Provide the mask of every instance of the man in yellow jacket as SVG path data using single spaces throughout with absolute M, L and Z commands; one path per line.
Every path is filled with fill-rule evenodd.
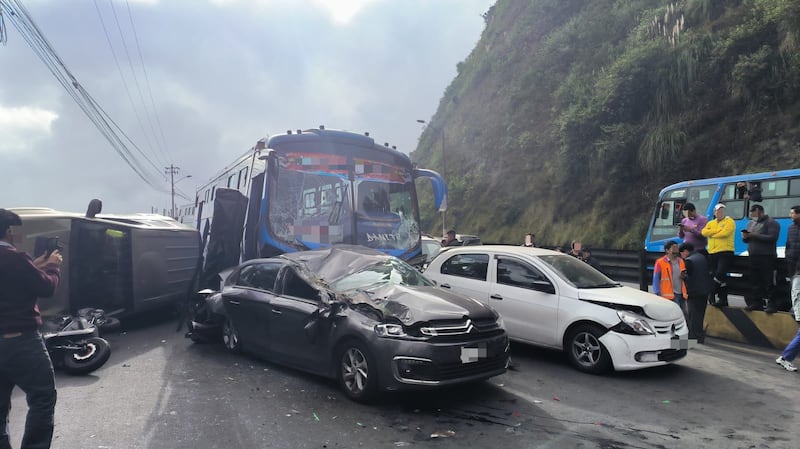
M 714 219 L 708 222 L 701 232 L 708 240 L 709 264 L 714 277 L 715 287 L 714 291 L 709 297 L 709 304 L 717 306 L 728 306 L 727 289 L 727 274 L 734 257 L 734 234 L 736 226 L 734 220 L 725 215 L 725 205 L 720 203 L 714 206 Z M 715 303 L 715 294 L 718 298 Z

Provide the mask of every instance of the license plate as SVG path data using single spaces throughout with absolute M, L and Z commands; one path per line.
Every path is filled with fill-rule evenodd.
M 476 362 L 481 359 L 485 359 L 488 356 L 486 347 L 487 346 L 483 345 L 478 347 L 462 347 L 460 357 L 462 364 L 464 364 Z
M 688 338 L 682 338 L 678 335 L 674 335 L 670 341 L 670 349 L 689 349 L 689 343 Z

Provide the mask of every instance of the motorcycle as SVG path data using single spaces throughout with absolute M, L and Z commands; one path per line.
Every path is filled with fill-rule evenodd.
M 111 353 L 111 347 L 107 340 L 100 337 L 98 327 L 83 316 L 65 316 L 53 321 L 44 322 L 41 330 L 42 336 L 54 367 L 75 375 L 88 374 L 98 369 L 106 363 Z
M 117 318 L 108 316 L 105 313 L 104 309 L 86 308 L 82 308 L 77 311 L 77 315 L 86 319 L 89 324 L 97 327 L 100 335 L 118 330 L 122 324 Z

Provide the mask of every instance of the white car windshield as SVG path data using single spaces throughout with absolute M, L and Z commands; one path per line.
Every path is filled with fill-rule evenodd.
M 546 263 L 557 275 L 570 284 L 577 288 L 610 288 L 622 285 L 612 280 L 588 264 L 572 256 L 566 255 L 548 255 L 539 257 L 539 259 Z
M 342 278 L 331 284 L 331 288 L 337 291 L 346 291 L 359 288 L 365 288 L 372 285 L 389 283 L 397 285 L 418 286 L 433 286 L 434 284 L 413 267 L 398 259 L 389 259 L 383 262 L 372 265 L 360 271 Z

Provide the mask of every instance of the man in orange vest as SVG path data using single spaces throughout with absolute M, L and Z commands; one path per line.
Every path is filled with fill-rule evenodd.
M 674 301 L 686 316 L 686 304 L 687 292 L 685 282 L 687 277 L 686 268 L 683 260 L 680 256 L 678 243 L 670 240 L 664 244 L 665 256 L 659 259 L 655 262 L 653 278 L 653 285 L 654 293 L 666 299 Z

